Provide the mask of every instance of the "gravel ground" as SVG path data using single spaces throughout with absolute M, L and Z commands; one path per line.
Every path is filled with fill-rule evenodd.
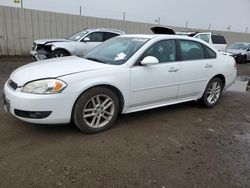
M 34 125 L 22 122 L 16 119 L 9 114 L 4 112 L 2 104 L 0 107 L 0 187 L 92 187 L 147 187 L 152 188 L 157 187 L 161 188 L 168 187 L 213 187 L 225 188 L 236 187 L 250 187 L 250 92 L 225 91 L 219 105 L 212 109 L 203 108 L 195 102 L 191 102 L 147 111 L 119 116 L 115 127 L 105 132 L 94 135 L 83 134 L 73 125 Z M 3 84 L 14 69 L 32 60 L 26 57 L 0 57 L 0 93 L 2 93 Z M 250 64 L 238 65 L 239 75 L 250 76 Z

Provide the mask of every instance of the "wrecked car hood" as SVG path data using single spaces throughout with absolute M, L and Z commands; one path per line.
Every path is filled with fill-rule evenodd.
M 65 39 L 43 39 L 39 40 L 35 40 L 34 43 L 39 44 L 45 45 L 45 44 L 57 42 L 73 42 L 71 40 Z

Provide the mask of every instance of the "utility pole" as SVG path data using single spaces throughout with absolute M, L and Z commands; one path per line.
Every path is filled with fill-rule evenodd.
M 124 10 L 123 15 L 123 20 L 124 22 L 126 18 L 126 14 Z
M 246 27 L 246 33 L 248 33 L 248 27 Z
M 209 32 L 211 29 L 211 24 L 209 24 Z
M 21 7 L 23 10 L 23 0 L 19 0 L 21 1 Z
M 186 30 L 188 27 L 188 21 L 186 21 Z
M 82 6 L 80 4 L 80 16 L 82 16 Z

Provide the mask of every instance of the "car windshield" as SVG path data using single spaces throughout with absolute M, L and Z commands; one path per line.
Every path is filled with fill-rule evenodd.
M 81 31 L 79 32 L 78 32 L 67 38 L 68 40 L 77 41 L 88 33 L 87 31 Z
M 229 49 L 244 50 L 246 50 L 249 46 L 250 48 L 250 44 L 246 43 L 236 43 L 231 45 L 227 48 Z
M 119 65 L 123 64 L 135 53 L 150 39 L 148 39 L 137 37 L 115 37 L 103 43 L 95 48 L 84 55 L 84 58 L 102 63 L 110 64 L 115 65 Z

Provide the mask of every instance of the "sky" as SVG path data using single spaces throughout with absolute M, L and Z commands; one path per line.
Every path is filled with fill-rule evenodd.
M 151 23 L 157 23 L 155 22 L 160 16 L 160 24 L 164 25 L 181 27 L 185 27 L 187 22 L 189 28 L 204 29 L 208 29 L 210 24 L 211 30 L 217 30 L 226 31 L 231 24 L 231 31 L 246 32 L 247 27 L 250 34 L 250 0 L 182 0 L 125 0 L 121 1 L 117 0 L 70 0 L 23 0 L 23 4 L 24 8 L 43 10 L 75 14 L 80 14 L 80 5 L 82 8 L 82 15 L 117 19 L 123 19 L 123 14 L 125 11 L 125 20 Z M 0 5 L 13 6 L 20 7 L 20 4 L 14 3 L 14 0 L 0 0 Z

